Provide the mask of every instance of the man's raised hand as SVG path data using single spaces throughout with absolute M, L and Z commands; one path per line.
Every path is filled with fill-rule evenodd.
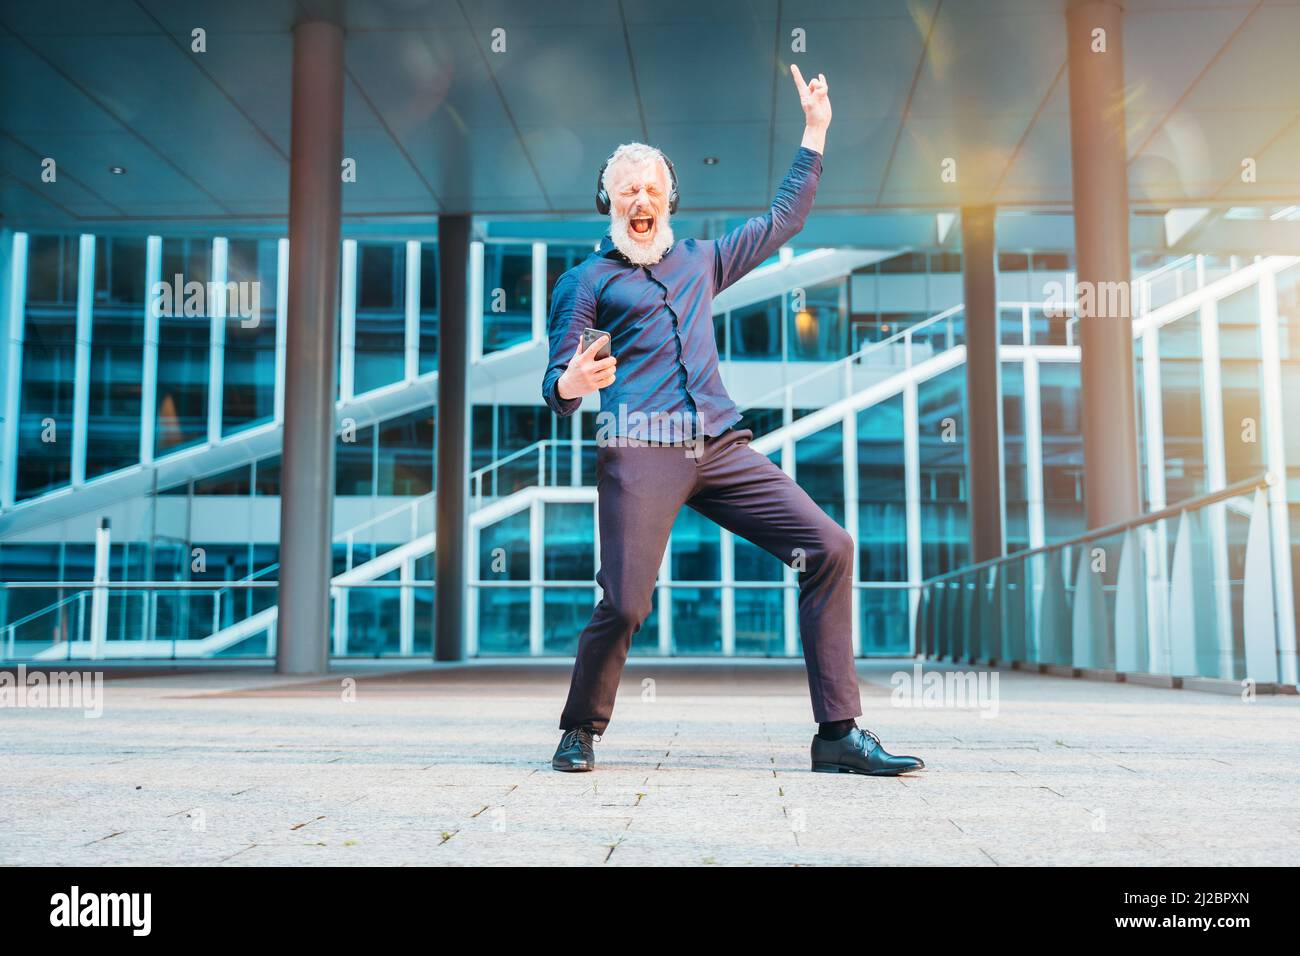
M 561 399 L 579 398 L 613 383 L 615 376 L 616 357 L 611 356 L 601 359 L 596 358 L 596 354 L 608 340 L 608 336 L 600 336 L 584 351 L 580 339 L 577 348 L 566 369 L 557 382 L 557 391 Z
M 800 103 L 806 118 L 806 127 L 825 131 L 831 121 L 832 113 L 828 93 L 828 85 L 823 74 L 819 74 L 809 83 L 805 83 L 797 64 L 791 64 L 790 70 L 800 98 Z

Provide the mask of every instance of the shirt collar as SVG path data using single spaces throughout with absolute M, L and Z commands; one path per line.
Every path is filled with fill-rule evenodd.
M 611 236 L 607 233 L 602 239 L 597 250 L 600 255 L 607 258 L 622 259 L 627 262 L 626 259 L 618 249 L 613 242 Z
M 631 264 L 613 242 L 610 234 L 606 233 L 602 239 L 597 249 L 597 253 L 601 256 Z M 676 241 L 665 252 L 663 256 L 656 265 L 662 264 L 671 254 L 676 246 Z

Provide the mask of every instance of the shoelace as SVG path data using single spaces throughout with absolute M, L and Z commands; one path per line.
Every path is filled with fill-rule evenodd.
M 570 746 L 578 743 L 581 736 L 585 734 L 589 737 L 588 744 L 592 741 L 600 741 L 600 736 L 588 728 L 583 726 L 579 726 L 566 731 L 562 739 L 562 746 Z
M 865 728 L 859 728 L 862 738 L 862 744 L 861 748 L 864 754 L 868 752 L 871 748 L 868 747 L 865 742 L 867 738 L 875 742 L 876 746 L 883 747 L 882 740 L 872 731 Z

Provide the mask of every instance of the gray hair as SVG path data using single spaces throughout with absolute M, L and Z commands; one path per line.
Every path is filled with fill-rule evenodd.
M 609 192 L 609 185 L 608 181 L 611 171 L 618 162 L 631 161 L 639 164 L 645 162 L 658 159 L 662 165 L 671 188 L 672 175 L 665 156 L 662 151 L 655 147 L 639 142 L 620 144 L 606 161 L 601 183 L 602 188 Z

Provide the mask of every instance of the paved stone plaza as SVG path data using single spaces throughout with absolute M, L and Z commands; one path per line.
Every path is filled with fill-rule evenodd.
M 1300 856 L 1300 697 L 1258 699 L 1000 671 L 996 716 L 958 707 L 903 708 L 891 703 L 890 676 L 914 661 L 862 662 L 864 720 L 893 752 L 921 755 L 928 767 L 918 774 L 889 779 L 809 773 L 810 714 L 802 666 L 787 663 L 637 662 L 629 666 L 613 724 L 597 746 L 598 772 L 565 776 L 549 769 L 569 665 L 558 661 L 444 667 L 365 664 L 337 666 L 330 680 L 288 679 L 254 668 L 128 676 L 110 670 L 100 719 L 67 709 L 0 708 L 0 863 L 45 865 L 582 864 L 1192 865 L 1291 864 Z

